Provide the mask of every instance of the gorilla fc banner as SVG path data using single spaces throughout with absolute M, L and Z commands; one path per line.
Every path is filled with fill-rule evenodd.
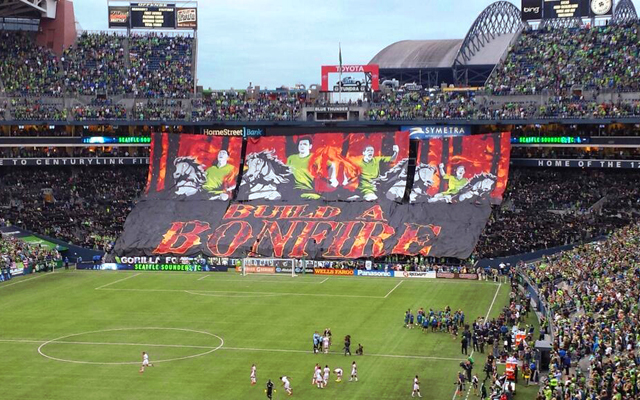
M 155 135 L 147 192 L 127 219 L 124 232 L 116 244 L 114 252 L 117 256 L 168 255 L 180 256 L 259 257 L 326 259 L 374 258 L 392 254 L 441 256 L 465 258 L 469 257 L 490 214 L 492 203 L 499 203 L 506 185 L 510 150 L 509 133 L 437 139 L 415 142 L 410 152 L 408 132 L 390 133 L 331 133 L 249 139 L 246 145 L 243 167 L 239 172 L 240 138 L 228 138 L 182 135 Z

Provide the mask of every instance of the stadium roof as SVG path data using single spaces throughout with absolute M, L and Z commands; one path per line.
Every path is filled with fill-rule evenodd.
M 382 69 L 403 68 L 451 68 L 463 41 L 462 39 L 455 39 L 451 40 L 405 40 L 394 43 L 381 50 L 370 62 L 370 64 L 378 64 Z
M 0 17 L 11 18 L 32 18 L 36 19 L 45 18 L 55 18 L 56 12 L 57 0 L 0 0 Z
M 407 40 L 394 43 L 379 52 L 369 63 L 379 65 L 381 69 L 410 69 L 451 68 L 455 65 L 496 65 L 514 37 L 519 34 L 523 26 L 519 9 L 512 3 L 505 1 L 496 1 L 484 9 L 476 19 L 464 39 L 442 40 Z

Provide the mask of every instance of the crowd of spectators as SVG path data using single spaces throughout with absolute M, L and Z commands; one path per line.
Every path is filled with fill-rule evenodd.
M 576 84 L 587 90 L 640 91 L 640 67 L 636 61 L 640 53 L 640 49 L 638 32 L 640 24 L 636 21 L 623 25 L 613 25 L 579 28 L 560 28 L 546 29 L 524 32 L 502 63 L 498 65 L 485 87 L 490 94 L 505 95 L 539 94 L 543 93 L 567 95 Z
M 36 45 L 29 33 L 22 32 L 0 31 L 0 87 L 4 87 L 4 92 L 11 96 L 61 96 L 63 92 L 62 83 L 60 78 L 62 74 L 59 61 L 55 54 L 48 49 Z
M 53 270 L 55 263 L 61 261 L 62 257 L 56 249 L 50 249 L 41 244 L 31 244 L 16 238 L 10 237 L 6 238 L 0 237 L 0 269 L 5 280 L 10 278 L 10 269 L 17 269 L 28 268 L 32 271 L 37 272 Z M 3 218 L 0 218 L 0 226 L 5 226 L 6 222 Z
M 301 115 L 302 107 L 305 103 L 305 98 L 300 96 L 296 93 L 280 92 L 261 92 L 255 95 L 244 92 L 227 92 L 215 92 L 203 99 L 192 100 L 192 121 L 228 121 L 241 120 L 254 121 L 258 120 L 273 121 L 289 121 L 298 119 Z
M 370 105 L 367 114 L 368 119 L 374 121 L 425 119 L 486 119 L 491 115 L 488 108 L 476 102 L 473 93 L 465 92 L 438 93 L 437 95 L 426 91 L 416 91 L 414 92 L 393 92 L 377 96 Z
M 187 115 L 187 114 L 182 106 L 182 100 L 166 100 L 150 100 L 145 103 L 141 102 L 135 104 L 133 110 L 133 119 L 154 121 L 177 120 L 185 120 Z
M 44 168 L 31 167 L 4 169 L 0 170 L 0 202 L 3 218 L 15 225 L 31 231 L 57 238 L 72 244 L 95 249 L 110 249 L 122 229 L 125 219 L 144 187 L 148 170 L 146 166 L 129 166 L 113 168 L 78 168 L 66 167 Z
M 113 104 L 111 100 L 99 101 L 94 100 L 90 105 L 82 106 L 75 106 L 73 109 L 73 116 L 76 121 L 95 120 L 123 120 L 127 119 L 127 112 L 125 107 L 120 104 Z
M 187 98 L 193 94 L 193 38 L 186 36 L 172 36 L 154 33 L 126 36 L 115 33 L 92 33 L 84 32 L 78 36 L 74 45 L 64 50 L 60 59 L 48 49 L 37 46 L 32 35 L 21 32 L 2 32 L 0 43 L 0 87 L 8 96 L 62 96 L 65 92 L 77 95 L 132 95 L 136 97 L 161 98 Z
M 193 38 L 186 36 L 165 36 L 161 34 L 132 35 L 129 39 L 130 57 L 131 66 L 128 72 L 128 84 L 132 93 L 137 97 L 158 98 L 186 98 L 194 93 L 193 74 Z
M 90 33 L 85 32 L 80 35 L 73 46 L 65 50 L 61 59 L 64 70 L 64 84 L 68 92 L 83 95 L 110 94 L 123 94 L 125 90 L 125 78 L 124 74 L 126 70 L 124 43 L 124 38 L 116 34 Z
M 603 170 L 514 168 L 510 171 L 509 182 L 503 204 L 494 210 L 479 240 L 474 256 L 477 259 L 518 254 L 580 242 L 607 234 L 637 219 L 640 211 L 640 173 L 636 171 L 613 171 Z
M 33 99 L 29 98 L 15 99 L 15 98 L 11 100 L 11 115 L 13 120 L 22 121 L 66 121 L 68 117 L 68 113 L 66 109 L 55 104 L 47 103 L 41 99 Z
M 638 379 L 638 366 L 640 362 L 640 317 L 638 306 L 640 295 L 640 225 L 632 224 L 617 231 L 604 241 L 586 245 L 546 258 L 543 262 L 522 267 L 522 272 L 532 280 L 552 313 L 554 332 L 550 374 L 547 385 L 543 390 L 547 399 L 590 398 L 625 400 L 637 399 L 640 395 L 640 383 Z

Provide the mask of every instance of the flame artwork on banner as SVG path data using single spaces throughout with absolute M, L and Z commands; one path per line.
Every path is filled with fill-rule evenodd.
M 416 143 L 415 173 L 410 166 L 408 132 L 382 133 L 324 133 L 250 138 L 246 145 L 243 167 L 239 177 L 241 138 L 156 134 L 153 139 L 149 181 L 146 194 L 127 218 L 124 232 L 115 245 L 114 256 L 164 255 L 193 256 L 198 254 L 223 257 L 265 257 L 323 259 L 347 259 L 372 258 L 395 254 L 466 258 L 471 254 L 491 212 L 491 204 L 500 204 L 507 180 L 511 137 L 508 133 L 432 139 Z

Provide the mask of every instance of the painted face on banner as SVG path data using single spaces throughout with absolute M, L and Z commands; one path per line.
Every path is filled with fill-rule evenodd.
M 366 146 L 363 152 L 363 158 L 365 162 L 371 162 L 373 158 L 374 154 L 374 148 L 371 146 Z
M 299 155 L 302 157 L 305 157 L 309 156 L 312 146 L 309 140 L 305 139 L 299 141 L 298 146 Z
M 176 182 L 176 194 L 181 195 L 192 196 L 198 192 L 205 180 L 205 177 L 198 163 L 192 159 L 184 157 L 185 158 L 177 158 L 175 162 L 175 171 L 173 174 L 174 181 Z
M 217 158 L 218 160 L 218 166 L 221 167 L 226 165 L 229 157 L 227 151 L 225 150 L 221 150 L 218 154 Z
M 463 166 L 458 166 L 456 170 L 456 175 L 457 179 L 461 179 L 464 177 L 465 171 L 465 167 Z
M 433 168 L 425 167 L 424 168 L 420 168 L 418 172 L 420 179 L 426 186 L 432 186 L 434 182 L 433 178 L 435 170 Z

